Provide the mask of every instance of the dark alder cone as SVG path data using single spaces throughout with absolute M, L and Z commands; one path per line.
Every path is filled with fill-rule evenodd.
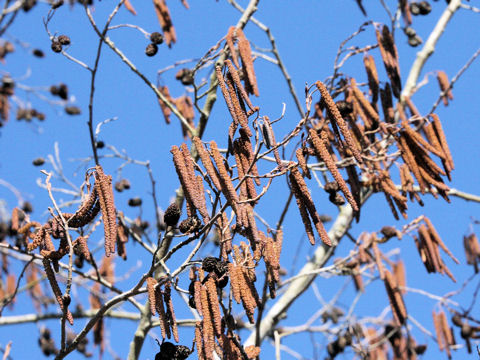
M 81 114 L 81 109 L 76 106 L 69 106 L 65 107 L 65 112 L 69 115 L 77 115 Z
M 419 15 L 420 13 L 420 8 L 418 3 L 417 2 L 413 2 L 409 4 L 410 10 L 410 11 L 412 14 L 413 15 Z
M 153 32 L 150 36 L 150 41 L 154 44 L 158 45 L 163 43 L 163 35 L 161 33 L 157 32 Z
M 61 99 L 66 100 L 68 99 L 68 88 L 66 84 L 60 83 L 58 87 L 57 93 L 54 95 L 58 95 Z
M 164 214 L 164 221 L 167 226 L 172 226 L 172 227 L 176 226 L 179 220 L 181 214 L 181 210 L 180 209 L 176 203 L 173 203 L 169 205 Z
M 165 342 L 161 344 L 160 348 L 160 352 L 156 354 L 155 359 L 156 360 L 170 360 L 174 359 L 176 352 L 176 346 L 170 342 Z
M 330 181 L 332 182 L 327 182 L 324 187 L 324 190 L 328 193 L 334 193 L 338 191 L 339 189 L 338 183 L 335 181 Z
M 59 41 L 61 45 L 70 45 L 71 42 L 69 37 L 66 35 L 60 35 L 57 40 L 58 40 L 58 43 Z
M 432 10 L 431 5 L 427 2 L 429 1 L 422 1 L 417 5 L 419 6 L 420 14 L 421 15 L 428 15 L 431 11 Z
M 36 5 L 37 1 L 38 0 L 27 0 L 23 2 L 23 9 L 26 13 L 27 12 L 33 8 Z
M 45 120 L 46 116 L 44 115 L 46 114 L 40 113 L 37 112 L 36 116 L 39 121 L 41 121 Z
M 45 162 L 44 158 L 40 157 L 35 159 L 34 159 L 32 163 L 35 166 L 40 166 L 44 164 Z
M 393 237 L 397 236 L 397 231 L 394 227 L 390 226 L 383 226 L 380 231 L 385 237 L 385 238 L 389 239 Z
M 416 35 L 416 31 L 411 27 L 405 27 L 404 30 L 405 35 L 409 36 L 407 37 L 412 37 Z
M 32 53 L 35 57 L 42 58 L 45 56 L 43 51 L 39 49 L 34 49 L 32 52 Z
M 185 68 L 180 70 L 179 70 L 176 75 L 176 79 L 180 81 L 184 85 L 193 85 L 194 83 L 194 78 L 193 71 L 189 69 Z
M 51 94 L 55 96 L 59 95 L 59 88 L 57 86 L 53 85 L 52 85 L 49 90 Z
M 156 44 L 152 43 L 151 43 L 147 45 L 145 52 L 146 55 L 150 57 L 154 56 L 158 51 L 158 46 Z
M 228 284 L 229 277 L 226 275 L 224 275 L 218 279 L 216 283 L 218 287 L 222 289 L 223 288 Z
M 411 47 L 415 47 L 419 46 L 423 42 L 421 38 L 417 35 L 410 37 L 409 36 L 408 43 Z
M 188 304 L 191 308 L 196 309 L 196 305 L 195 301 L 194 296 L 189 296 Z
M 219 259 L 214 257 L 208 256 L 210 257 L 206 257 L 202 262 L 202 268 L 204 271 L 211 272 L 215 270 L 219 261 Z
M 101 149 L 105 147 L 105 143 L 102 141 L 97 141 L 96 143 L 96 147 L 97 149 Z
M 138 197 L 134 198 L 130 198 L 128 201 L 128 205 L 132 207 L 137 207 L 142 205 L 142 199 Z
M 186 219 L 181 222 L 178 227 L 180 231 L 184 234 L 188 234 L 196 231 L 200 229 L 202 225 L 201 221 L 195 216 Z
M 183 345 L 177 345 L 176 347 L 176 351 L 175 358 L 173 359 L 180 360 L 184 360 L 188 358 L 191 353 L 191 351 L 187 346 Z
M 54 40 L 53 42 L 52 40 L 51 47 L 52 51 L 54 51 L 56 53 L 60 53 L 62 50 L 62 46 L 60 42 L 56 40 Z
M 22 210 L 26 213 L 31 213 L 33 212 L 33 208 L 31 203 L 27 201 L 25 201 L 22 206 Z
M 330 193 L 329 197 L 329 201 L 338 206 L 344 205 L 345 204 L 345 200 L 341 194 L 339 193 Z
M 353 107 L 352 103 L 344 101 L 345 100 L 341 100 L 336 102 L 337 107 L 342 117 L 345 117 L 353 112 Z

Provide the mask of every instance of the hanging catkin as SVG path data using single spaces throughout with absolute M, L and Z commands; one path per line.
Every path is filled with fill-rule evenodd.
M 115 253 L 115 246 L 117 234 L 116 212 L 114 202 L 112 183 L 112 177 L 105 175 L 101 166 L 97 164 L 95 175 L 96 184 L 95 182 L 96 191 L 100 205 L 104 225 L 105 243 L 105 254 L 107 257 L 114 253 Z
M 326 106 L 328 111 L 331 115 L 331 120 L 337 124 L 348 146 L 351 151 L 357 162 L 361 164 L 363 162 L 360 153 L 355 144 L 349 130 L 347 125 L 343 119 L 336 105 L 325 86 L 321 81 L 317 81 L 316 86 L 320 92 L 322 98 Z
M 347 200 L 350 204 L 354 211 L 359 211 L 358 205 L 353 197 L 344 180 L 340 174 L 337 168 L 335 163 L 329 153 L 325 145 L 323 137 L 326 133 L 322 133 L 322 139 L 318 136 L 315 130 L 311 129 L 309 131 L 310 138 L 315 151 L 318 158 L 325 162 L 325 164 L 333 176 L 335 180 L 344 194 Z

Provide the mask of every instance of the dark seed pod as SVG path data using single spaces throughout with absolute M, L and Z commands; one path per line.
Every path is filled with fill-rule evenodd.
M 35 159 L 34 159 L 32 163 L 35 166 L 40 166 L 44 164 L 45 162 L 44 158 L 40 157 Z
M 130 198 L 128 201 L 128 205 L 132 207 L 137 207 L 142 205 L 142 199 L 138 197 L 134 198 Z
M 333 194 L 331 193 L 336 193 L 339 189 L 338 183 L 335 181 L 330 181 L 332 182 L 327 182 L 324 187 L 324 190 L 328 193 Z
M 408 37 L 412 37 L 416 35 L 416 31 L 411 27 L 405 27 L 403 31 L 404 31 L 404 34 Z
M 60 42 L 56 40 L 54 40 L 53 42 L 52 40 L 51 47 L 52 51 L 56 53 L 60 53 L 62 50 L 62 46 Z
M 96 144 L 96 148 L 99 149 L 103 149 L 105 147 L 105 143 L 104 142 L 100 140 L 101 141 L 97 141 Z
M 65 108 L 65 112 L 69 115 L 77 115 L 81 114 L 81 111 L 79 107 L 75 106 L 66 106 Z
M 410 37 L 409 36 L 408 43 L 411 47 L 415 47 L 419 46 L 423 42 L 421 38 L 417 35 L 416 36 Z
M 175 360 L 183 360 L 187 359 L 192 352 L 187 346 L 183 345 L 177 345 L 176 348 Z
M 383 226 L 380 231 L 385 237 L 385 238 L 389 239 L 393 237 L 397 236 L 397 231 L 395 227 L 389 226 Z
M 131 186 L 129 180 L 127 179 L 122 179 L 121 181 L 123 184 L 123 188 L 126 190 L 130 189 Z
M 55 96 L 59 95 L 59 91 L 60 91 L 58 87 L 54 85 L 52 85 L 49 90 L 51 94 Z
M 66 35 L 60 35 L 57 40 L 58 40 L 58 43 L 59 41 L 61 45 L 70 45 L 71 42 L 69 37 Z
M 32 213 L 33 211 L 33 207 L 31 203 L 27 201 L 25 201 L 22 206 L 22 210 L 26 213 Z
M 43 51 L 39 49 L 34 49 L 32 52 L 32 53 L 35 57 L 42 58 L 45 56 Z
M 421 15 L 428 15 L 431 11 L 432 10 L 431 5 L 427 2 L 429 1 L 422 1 L 417 5 L 419 6 L 420 14 Z
M 176 73 L 176 79 L 180 81 L 184 85 L 193 85 L 194 83 L 194 75 L 192 70 L 185 68 L 180 70 Z
M 342 117 L 345 118 L 345 117 L 353 112 L 353 107 L 352 103 L 346 101 L 340 100 L 336 102 L 336 105 Z
M 196 231 L 200 229 L 202 225 L 201 221 L 195 216 L 186 219 L 181 222 L 178 227 L 181 232 L 185 234 L 188 234 Z
M 173 203 L 169 205 L 164 214 L 164 221 L 167 226 L 172 226 L 172 227 L 176 226 L 179 220 L 181 214 L 181 210 L 180 209 L 176 203 Z
M 39 121 L 44 121 L 46 117 L 44 113 L 41 113 L 37 112 L 36 117 Z
M 68 88 L 66 84 L 60 83 L 58 87 L 58 91 L 56 95 L 58 95 L 61 99 L 66 100 L 68 99 Z
M 163 43 L 163 35 L 161 33 L 157 32 L 152 32 L 150 36 L 150 41 L 154 44 L 158 45 Z
M 204 271 L 211 272 L 215 270 L 219 261 L 219 259 L 218 258 L 209 256 L 209 257 L 204 258 L 202 262 L 202 268 Z
M 37 1 L 38 0 L 25 0 L 23 3 L 23 9 L 26 13 L 27 12 L 33 8 L 36 5 Z
M 122 192 L 124 190 L 124 186 L 122 182 L 123 181 L 117 181 L 114 186 L 115 190 L 119 192 Z
M 473 330 L 471 326 L 467 323 L 466 322 L 462 324 L 461 331 L 461 336 L 463 339 L 467 339 L 470 338 L 473 332 Z
M 146 55 L 150 57 L 154 56 L 158 51 L 158 46 L 156 44 L 152 43 L 151 43 L 147 45 L 145 52 Z
M 457 326 L 460 327 L 464 326 L 463 325 L 462 317 L 457 313 L 453 316 L 452 317 L 452 323 Z
M 345 204 L 345 200 L 341 194 L 339 193 L 331 193 L 329 196 L 329 201 L 338 206 L 344 205 Z
M 416 2 L 411 2 L 409 6 L 410 7 L 410 11 L 412 15 L 419 15 L 420 13 L 420 7 L 418 3 Z

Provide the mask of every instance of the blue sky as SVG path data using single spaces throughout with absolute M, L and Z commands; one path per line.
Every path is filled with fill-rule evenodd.
M 47 115 L 44 122 L 16 122 L 14 116 L 0 131 L 0 178 L 15 186 L 34 207 L 33 219 L 46 222 L 50 203 L 47 192 L 38 188 L 36 181 L 45 177 L 30 163 L 33 159 L 54 154 L 54 145 L 57 141 L 65 174 L 77 187 L 83 182 L 84 169 L 94 165 L 77 161 L 91 156 L 87 124 L 90 77 L 88 72 L 59 54 L 51 53 L 49 40 L 42 21 L 50 8 L 42 2 L 28 13 L 20 13 L 4 38 L 15 43 L 16 52 L 7 56 L 5 63 L 0 65 L 2 73 L 8 72 L 19 84 L 35 89 L 35 93 L 23 91 L 17 84 L 16 96 Z M 181 129 L 173 117 L 172 125 L 166 125 L 153 92 L 108 48 L 104 46 L 97 80 L 94 107 L 94 124 L 115 116 L 115 120 L 103 126 L 99 138 L 135 159 L 150 161 L 156 179 L 159 204 L 165 210 L 179 184 L 171 160 L 170 147 L 182 143 Z M 353 0 L 292 2 L 294 1 L 260 1 L 256 17 L 269 26 L 302 103 L 305 83 L 310 85 L 331 75 L 338 45 L 366 20 L 388 23 L 385 11 L 376 1 L 365 2 L 368 18 L 363 17 Z M 163 44 L 155 57 L 149 58 L 143 54 L 148 41 L 141 32 L 128 28 L 113 30 L 108 35 L 154 84 L 157 71 L 181 59 L 195 59 L 204 54 L 237 22 L 239 15 L 226 1 L 191 2 L 189 11 L 176 1 L 168 2 L 179 41 L 170 50 Z M 480 104 L 478 100 L 480 64 L 476 61 L 453 88 L 454 99 L 449 107 L 439 106 L 437 113 L 442 121 L 456 166 L 450 186 L 471 193 L 478 193 L 480 148 L 478 144 Z M 479 14 L 460 9 L 453 19 L 420 77 L 435 70 L 444 70 L 451 78 L 480 46 L 480 38 L 477 32 Z M 424 209 L 409 203 L 409 221 L 424 213 L 431 219 L 447 245 L 464 264 L 462 237 L 473 229 L 472 220 L 478 218 L 478 205 L 454 198 L 449 205 L 442 200 L 434 201 L 427 194 Z M 279 118 L 284 102 L 286 107 L 285 117 L 274 127 L 277 139 L 283 137 L 300 119 L 279 69 L 259 57 L 255 63 L 261 97 L 252 101 L 271 119 Z M 440 295 L 459 289 L 463 281 L 474 272 L 472 268 L 445 260 L 458 280 L 457 285 L 437 274 L 426 275 L 412 239 L 407 236 L 400 242 L 394 239 L 381 248 L 385 252 L 398 247 L 407 266 L 407 285 Z M 67 52 L 92 66 L 98 42 L 81 6 L 63 6 L 48 26 L 52 33 L 69 35 L 72 43 Z M 121 175 L 132 182 L 132 189 L 116 195 L 115 204 L 131 219 L 139 215 L 152 222 L 153 212 L 148 175 L 143 166 L 127 165 Z M 312 251 L 305 238 L 297 211 L 292 205 L 288 214 L 282 259 L 284 268 L 297 270 Z M 363 207 L 361 221 L 350 230 L 354 237 L 365 231 L 377 231 L 384 225 L 402 226 L 408 222 L 394 220 L 381 194 L 376 194 Z M 36 324 L 0 327 L 0 345 L 13 340 L 12 357 L 20 360 L 38 354 Z M 136 277 L 148 269 L 150 258 L 140 247 L 129 243 L 127 264 L 116 261 L 117 276 L 131 270 L 131 277 L 119 282 L 118 287 L 129 289 Z M 112 24 L 133 23 L 150 32 L 160 29 L 150 1 L 130 0 L 139 14 L 135 17 L 122 8 Z M 220 93 L 203 137 L 205 141 L 216 140 L 220 147 L 227 147 L 226 129 L 231 121 Z M 112 347 L 121 358 L 125 358 L 136 324 L 131 321 L 106 319 Z M 387 305 L 382 284 L 378 281 L 370 287 L 357 305 L 359 315 L 376 317 Z M 270 224 L 275 224 L 287 195 L 284 181 L 280 180 L 271 190 L 258 210 Z M 60 107 L 41 100 L 38 94 L 55 101 L 48 93 L 48 87 L 61 82 L 68 84 L 71 103 L 82 108 L 81 116 L 67 116 Z M 306 292 L 292 308 L 283 325 L 300 325 L 321 306 L 311 290 Z M 432 330 L 431 312 L 436 301 L 410 292 L 406 297 L 408 311 L 428 329 Z M 428 112 L 439 93 L 435 77 L 430 75 L 428 83 L 412 98 L 422 114 Z M 445 6 L 445 2 L 432 2 L 433 12 L 428 16 L 414 18 L 414 29 L 425 40 Z M 409 47 L 405 36 L 397 29 L 401 73 L 404 82 L 418 49 Z M 306 358 L 315 358 L 309 334 L 286 338 L 285 343 Z M 315 283 L 325 300 L 329 301 L 347 278 L 319 279 Z M 362 82 L 366 79 L 360 55 L 348 60 L 342 71 Z M 245 29 L 246 37 L 260 48 L 270 48 L 268 37 L 250 22 Z M 309 184 L 323 212 L 335 216 L 337 210 L 328 201 L 322 190 L 312 180 Z M 173 97 L 185 94 L 185 87 L 174 79 L 175 69 L 162 75 L 160 83 L 168 85 Z M 436 345 L 413 325 L 413 333 L 419 343 L 428 342 L 429 349 L 424 359 L 437 358 Z M 94 17 L 101 25 L 112 8 L 112 2 L 96 1 Z M 351 43 L 361 46 L 377 42 L 371 26 Z M 5 316 L 34 311 L 25 295 Z M 149 336 L 142 352 L 141 359 L 153 359 L 158 345 Z M 105 170 L 116 178 L 116 170 L 123 161 L 107 158 L 100 160 Z M 6 188 L 0 186 L 0 199 L 4 199 L 10 211 L 16 204 L 16 197 Z M 468 306 L 472 290 L 478 282 L 476 278 L 467 288 L 464 295 L 455 296 L 454 300 Z M 127 206 L 128 199 L 139 195 L 145 201 L 142 211 Z M 347 255 L 353 244 L 344 238 L 334 257 Z M 177 297 L 178 318 L 191 318 L 187 306 Z M 339 302 L 347 308 L 354 295 L 351 284 Z M 380 79 L 387 79 L 377 50 L 373 50 Z M 190 346 L 193 332 L 189 329 L 181 331 L 182 342 Z M 31 48 L 40 48 L 47 54 L 43 60 L 30 55 Z M 273 358 L 273 346 L 264 344 L 265 358 Z M 78 287 L 76 301 L 86 300 L 86 290 Z M 48 321 L 48 326 L 58 335 L 58 321 Z M 312 335 L 321 346 L 317 351 L 323 351 L 325 344 L 320 336 Z M 69 201 L 70 196 L 59 193 L 57 201 Z M 200 254 L 206 255 L 215 249 L 208 245 Z M 80 330 L 85 320 L 77 320 L 74 330 Z M 179 284 L 185 288 L 189 285 L 185 275 Z M 459 349 L 458 357 L 465 357 L 465 349 Z M 63 187 L 62 181 L 54 180 L 54 186 Z M 99 232 L 93 242 L 100 242 L 102 236 Z M 81 355 L 72 354 L 69 359 L 81 359 Z M 114 358 L 107 350 L 104 359 Z M 109 149 L 102 149 L 99 154 L 109 154 Z M 382 302 L 377 301 L 376 293 L 381 293 Z M 294 358 L 283 351 L 282 358 Z M 49 163 L 40 168 L 51 171 Z M 172 260 L 172 267 L 183 258 Z M 199 75 L 208 78 L 209 70 Z M 160 333 L 156 328 L 152 333 L 158 337 Z M 31 336 L 24 340 L 26 330 Z M 352 358 L 350 352 L 342 358 Z M 263 169 L 272 169 L 267 163 Z

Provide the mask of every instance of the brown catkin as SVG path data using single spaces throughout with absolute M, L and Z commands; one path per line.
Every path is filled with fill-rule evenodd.
M 171 47 L 172 43 L 176 43 L 176 34 L 175 29 L 172 22 L 169 10 L 165 1 L 166 0 L 153 0 L 156 14 L 163 31 L 163 35 L 168 46 Z
M 358 205 L 339 172 L 336 165 L 328 151 L 326 147 L 323 139 L 320 139 L 315 130 L 311 129 L 309 131 L 311 141 L 316 153 L 317 157 L 325 162 L 325 164 L 338 184 L 341 190 L 352 207 L 354 211 L 359 211 Z
M 226 42 L 228 46 L 230 52 L 230 56 L 232 57 L 233 62 L 237 68 L 240 68 L 240 65 L 238 59 L 237 53 L 234 46 L 234 39 L 236 27 L 232 26 L 228 28 L 228 32 L 226 38 Z
M 446 347 L 447 346 L 445 337 L 443 332 L 441 320 L 439 314 L 438 314 L 434 311 L 433 310 L 432 314 L 435 331 L 438 345 L 440 351 L 443 351 Z
M 241 28 L 236 28 L 238 43 L 238 47 L 243 66 L 247 76 L 248 82 L 251 87 L 251 93 L 258 97 L 259 93 L 254 69 L 251 49 L 249 41 L 246 38 Z
M 394 123 L 394 110 L 393 105 L 391 88 L 389 83 L 387 82 L 385 85 L 384 89 L 380 89 L 380 93 L 382 108 L 384 114 L 385 122 L 390 123 Z
M 357 162 L 361 164 L 363 162 L 359 151 L 354 141 L 346 123 L 343 119 L 336 105 L 325 86 L 321 81 L 317 81 L 316 84 L 317 89 L 319 90 L 322 98 L 332 118 L 332 122 L 336 123 L 340 129 L 348 146 Z
M 448 322 L 445 314 L 444 311 L 440 311 L 438 315 L 438 320 L 443 336 L 445 343 L 445 348 L 448 358 L 450 358 L 451 357 L 450 348 L 451 345 L 454 345 L 452 334 L 448 325 Z
M 307 162 L 303 154 L 303 150 L 304 149 L 300 148 L 296 150 L 296 155 L 298 162 L 299 166 L 301 167 L 304 174 L 308 179 L 311 179 L 311 175 L 307 165 Z
M 432 240 L 428 231 L 424 224 L 421 224 L 418 230 L 419 235 L 426 247 L 426 253 L 427 257 L 431 262 L 434 272 L 441 273 L 441 259 L 437 255 L 437 246 Z
M 372 103 L 376 104 L 378 99 L 379 83 L 378 76 L 376 67 L 373 56 L 369 55 L 370 54 L 365 54 L 364 59 L 363 57 L 364 64 L 367 74 L 369 86 L 372 97 Z
M 292 190 L 295 197 L 300 213 L 301 218 L 305 228 L 307 236 L 311 244 L 315 246 L 315 239 L 311 222 L 306 209 L 305 202 L 304 198 L 295 182 L 291 178 Z
M 380 120 L 378 113 L 368 101 L 365 97 L 360 89 L 356 86 L 356 82 L 354 78 L 351 79 L 351 84 L 352 92 L 355 98 L 359 103 L 362 107 L 367 115 L 373 120 L 374 124 L 378 124 Z
M 398 287 L 403 289 L 400 289 L 401 293 L 404 294 L 406 293 L 406 288 L 405 290 L 406 284 L 406 280 L 405 267 L 403 262 L 401 259 L 399 260 L 393 264 L 393 273 Z
M 158 285 L 155 288 L 155 298 L 156 310 L 159 316 L 159 320 L 162 338 L 164 339 L 167 338 L 171 338 L 170 326 L 169 325 L 169 320 L 164 307 L 164 297 L 161 289 Z
M 197 354 L 198 360 L 206 360 L 204 349 L 203 338 L 203 334 L 202 323 L 201 321 L 197 321 L 195 327 L 195 336 L 194 340 L 196 345 L 197 350 Z
M 380 279 L 384 280 L 385 276 L 385 269 L 382 260 L 382 254 L 379 248 L 378 247 L 377 242 L 374 240 L 372 243 L 372 247 L 375 259 L 376 264 L 379 272 L 380 278 Z
M 115 246 L 117 234 L 116 212 L 115 207 L 113 193 L 112 180 L 111 176 L 107 176 L 105 175 L 101 166 L 97 164 L 95 175 L 96 182 L 95 183 L 96 190 L 100 204 L 104 226 L 105 242 L 105 254 L 107 257 L 114 253 L 115 253 Z
M 460 264 L 459 260 L 455 257 L 447 247 L 440 237 L 438 233 L 430 220 L 430 219 L 425 216 L 423 218 L 427 226 L 427 230 L 431 236 L 432 240 L 438 244 L 448 256 L 452 258 L 452 260 L 458 264 Z
M 448 100 L 453 100 L 453 95 L 451 91 L 451 89 L 449 89 L 450 85 L 450 82 L 447 75 L 444 71 L 437 71 L 437 80 L 442 93 L 443 93 L 442 99 L 445 106 L 448 106 L 449 102 Z
M 158 97 L 158 101 L 163 115 L 166 123 L 170 124 L 171 121 L 170 118 L 172 111 L 167 105 L 164 101 L 159 98 Z M 158 86 L 158 90 L 170 103 L 174 103 L 175 102 L 173 98 L 171 97 L 167 86 Z
M 233 106 L 233 104 L 228 91 L 222 72 L 221 67 L 217 65 L 215 68 L 217 79 L 218 81 L 224 98 L 228 109 L 232 117 L 234 123 L 238 125 L 239 121 L 237 118 L 237 115 Z
M 241 83 L 240 77 L 237 70 L 235 68 L 232 63 L 229 59 L 225 60 L 225 62 L 227 66 L 230 74 L 231 75 L 235 85 L 239 91 L 242 97 L 252 111 L 256 110 L 252 103 L 251 102 L 245 89 Z
M 152 277 L 148 277 L 146 280 L 147 286 L 148 296 L 150 307 L 150 308 L 152 315 L 155 315 L 156 311 L 156 305 L 155 288 L 156 284 L 157 286 L 157 281 Z
M 231 179 L 227 171 L 223 162 L 223 158 L 218 150 L 217 144 L 212 140 L 210 143 L 211 152 L 219 173 L 219 179 L 221 183 L 222 187 L 221 188 L 223 193 L 233 210 L 237 216 L 237 224 L 242 225 L 241 207 L 238 203 L 239 200 Z
M 251 168 L 251 173 L 254 177 L 255 176 L 254 180 L 257 185 L 260 185 L 260 180 L 258 177 L 259 175 L 256 163 L 255 155 L 253 151 L 252 144 L 249 138 L 243 128 L 239 130 L 239 132 L 241 137 L 242 153 L 245 154 L 248 160 L 248 168 L 252 167 Z
M 13 231 L 17 231 L 19 228 L 19 213 L 20 209 L 16 207 L 12 210 L 11 221 L 11 228 Z
M 34 236 L 33 241 L 32 243 L 28 243 L 27 247 L 27 251 L 32 251 L 38 247 L 46 243 L 46 238 L 50 236 L 46 230 L 45 226 L 43 226 L 37 230 Z
M 215 336 L 220 337 L 222 332 L 221 325 L 222 315 L 221 317 L 220 307 L 218 299 L 216 283 L 212 276 L 208 278 L 204 285 L 207 291 L 209 307 L 211 314 L 213 327 L 215 331 Z
M 209 176 L 212 181 L 214 186 L 220 191 L 221 187 L 220 182 L 218 178 L 218 175 L 212 162 L 210 157 L 203 144 L 199 137 L 194 137 L 193 140 L 196 149 Z
M 188 147 L 185 143 L 181 143 L 181 150 L 185 164 L 186 174 L 188 178 L 188 183 L 191 184 L 191 188 L 193 192 L 191 195 L 192 197 L 193 204 L 199 211 L 202 216 L 205 222 L 209 222 L 209 216 L 208 212 L 206 208 L 206 203 L 204 193 L 199 187 L 194 171 L 194 166 L 193 161 Z
M 298 170 L 299 169 L 295 167 L 291 169 L 290 175 L 290 179 L 296 183 L 298 189 L 298 193 L 303 197 L 305 205 L 313 221 L 315 227 L 319 235 L 322 240 L 326 245 L 331 246 L 331 241 L 320 219 L 320 217 L 315 207 L 308 188 L 303 178 Z
M 236 269 L 237 265 L 236 265 L 232 263 L 228 263 L 228 269 L 230 280 L 231 292 L 232 290 L 234 300 L 235 300 L 239 305 L 241 301 L 240 288 L 240 283 L 238 277 L 238 275 Z
M 413 174 L 417 181 L 419 185 L 421 194 L 425 194 L 425 189 L 428 189 L 428 187 L 420 173 L 418 165 L 407 143 L 405 136 L 401 134 L 400 136 L 396 136 L 395 138 L 400 151 L 401 151 L 401 155 L 405 163 Z
M 430 123 L 425 124 L 423 128 L 424 131 L 427 138 L 429 142 L 437 151 L 442 153 L 443 156 L 440 156 L 441 159 L 446 159 L 446 156 L 444 151 L 440 144 L 439 140 L 436 135 L 433 126 L 433 122 L 428 122 Z
M 64 308 L 62 293 L 60 289 L 54 273 L 52 269 L 50 264 L 50 260 L 45 258 L 42 260 L 46 276 L 49 281 L 51 287 L 55 297 L 62 311 L 66 311 L 66 318 L 71 325 L 73 325 L 73 316 L 69 310 Z
M 436 155 L 442 159 L 445 160 L 446 158 L 444 153 L 443 150 L 439 150 L 433 145 L 429 143 L 418 133 L 411 128 L 406 122 L 402 122 L 402 126 L 405 131 L 406 135 L 408 135 L 412 141 L 416 142 L 419 146 L 423 146 L 426 150 Z
M 200 281 L 195 281 L 194 284 L 194 298 L 197 310 L 201 317 L 202 315 L 203 317 L 203 311 L 201 299 L 201 293 L 202 285 Z
M 190 207 L 190 211 L 194 210 L 195 206 L 194 199 L 197 186 L 196 182 L 192 181 L 193 179 L 190 178 L 188 170 L 184 158 L 182 151 L 176 146 L 172 146 L 171 151 L 170 151 L 173 155 L 173 159 L 175 168 L 181 184 L 185 197 L 187 201 L 187 208 Z
M 450 170 L 454 170 L 454 165 L 452 157 L 446 139 L 439 117 L 435 114 L 430 114 L 429 116 L 433 121 L 433 126 L 439 140 L 441 146 L 447 158 L 447 163 L 449 164 Z
M 229 73 L 227 73 L 227 83 L 228 87 L 227 88 L 236 117 L 236 118 L 241 126 L 246 132 L 249 137 L 253 136 L 252 135 L 251 131 L 248 126 L 248 118 L 246 113 L 244 109 L 242 108 L 240 100 L 237 95 L 237 93 L 235 90 L 234 82 Z
M 165 306 L 167 310 L 167 316 L 168 320 L 174 339 L 178 344 L 179 341 L 178 330 L 175 313 L 174 311 L 173 304 L 171 297 L 171 283 L 167 282 L 164 287 L 165 291 L 164 292 L 164 298 Z
M 240 290 L 240 294 L 242 301 L 243 306 L 250 323 L 253 324 L 255 323 L 254 315 L 254 311 L 257 305 L 256 297 L 257 299 L 258 297 L 254 286 L 243 267 L 244 266 L 237 266 L 235 269 L 237 278 L 239 283 Z
M 407 314 L 405 306 L 402 295 L 398 288 L 394 278 L 390 272 L 387 269 L 385 272 L 385 285 L 394 317 L 399 325 L 403 325 L 407 317 Z
M 203 321 L 202 323 L 203 327 L 202 331 L 204 345 L 205 349 L 205 355 L 207 359 L 211 359 L 214 349 L 214 327 L 213 329 L 211 314 L 209 310 L 209 305 L 207 292 L 206 288 L 202 286 L 201 293 L 201 301 L 203 312 Z

